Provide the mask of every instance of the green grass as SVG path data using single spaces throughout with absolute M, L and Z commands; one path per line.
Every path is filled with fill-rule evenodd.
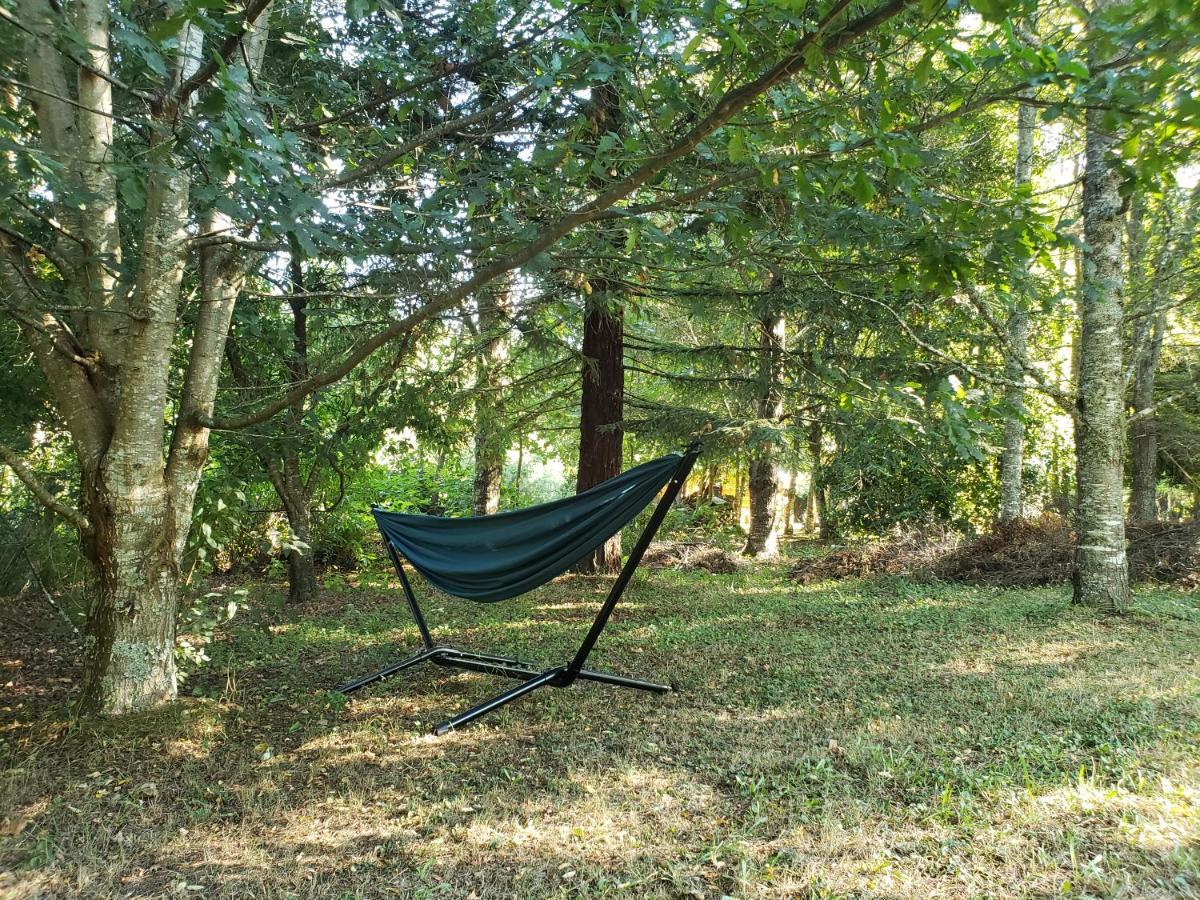
M 413 649 L 417 637 L 396 591 L 338 582 L 314 610 L 287 610 L 272 591 L 253 590 L 250 611 L 220 632 L 209 666 L 186 683 L 184 704 L 133 723 L 65 726 L 56 710 L 6 729 L 0 751 L 12 757 L 0 791 L 13 833 L 0 838 L 0 895 L 327 897 L 901 897 L 1200 896 L 1200 607 L 1194 594 L 1142 591 L 1130 616 L 1105 620 L 1069 606 L 1065 589 L 1005 591 L 884 579 L 797 588 L 779 568 L 757 567 L 727 576 L 656 571 L 639 577 L 597 650 L 595 666 L 674 681 L 680 691 L 663 699 L 593 684 L 540 692 L 447 739 L 425 737 L 428 725 L 501 689 L 498 679 L 429 667 L 368 690 L 347 706 L 325 688 Z M 574 577 L 514 603 L 484 607 L 439 597 L 428 605 L 437 638 L 551 662 L 563 660 L 586 626 L 607 582 Z

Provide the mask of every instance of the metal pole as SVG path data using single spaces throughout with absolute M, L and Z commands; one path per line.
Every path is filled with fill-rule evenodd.
M 434 727 L 432 733 L 438 736 L 443 735 L 525 695 L 552 682 L 559 677 L 563 671 L 561 667 L 547 671 L 448 720 Z
M 686 480 L 700 452 L 700 446 L 697 441 L 688 447 L 662 497 L 618 576 L 597 616 L 573 660 L 562 673 L 561 684 L 569 684 L 577 678 L 600 635 L 603 631 L 622 594 L 637 568 L 645 552 Z
M 389 540 L 385 539 L 385 545 L 394 564 L 404 591 L 409 608 L 420 634 L 424 646 L 431 650 L 434 646 L 429 630 L 417 601 L 398 554 Z
M 413 656 L 389 665 L 375 672 L 352 680 L 341 685 L 334 689 L 337 693 L 348 694 L 417 664 L 430 659 L 436 659 L 443 651 L 442 647 L 423 651 Z

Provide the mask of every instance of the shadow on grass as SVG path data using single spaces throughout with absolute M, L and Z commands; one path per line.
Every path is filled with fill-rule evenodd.
M 344 612 L 306 619 L 302 610 L 274 609 L 226 631 L 195 686 L 214 697 L 128 725 L 85 726 L 34 750 L 35 733 L 10 745 L 17 765 L 5 778 L 5 795 L 29 820 L 0 846 L 14 892 L 157 895 L 178 889 L 230 896 L 719 896 L 724 895 L 1047 896 L 1078 892 L 1176 895 L 1200 888 L 1200 774 L 1194 748 L 1200 711 L 1195 623 L 1154 614 L 1100 621 L 1068 607 L 1060 590 L 997 592 L 883 580 L 797 589 L 766 568 L 724 577 L 661 572 L 637 582 L 597 650 L 596 666 L 682 683 L 682 692 L 662 698 L 593 684 L 541 691 L 444 740 L 425 737 L 421 729 L 506 687 L 511 681 L 428 666 L 404 673 L 341 707 L 324 690 L 343 677 L 406 654 L 417 645 L 404 605 L 382 595 L 345 594 Z M 603 596 L 603 583 L 566 578 L 534 596 L 497 609 L 436 598 L 428 605 L 466 645 L 550 661 L 567 658 Z

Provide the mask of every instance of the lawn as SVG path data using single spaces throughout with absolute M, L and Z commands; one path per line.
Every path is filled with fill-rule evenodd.
M 427 666 L 369 689 L 348 705 L 326 691 L 340 680 L 407 653 L 418 641 L 397 591 L 335 578 L 315 608 L 286 609 L 279 586 L 251 587 L 248 607 L 218 633 L 208 665 L 187 680 L 181 705 L 135 722 L 70 725 L 64 716 L 69 660 L 51 666 L 43 648 L 0 649 L 10 695 L 0 732 L 0 896 L 409 897 L 1200 897 L 1200 608 L 1195 594 L 1143 589 L 1130 615 L 1104 620 L 1069 606 L 1067 589 L 1007 591 L 886 579 L 795 586 L 782 566 L 758 566 L 728 576 L 654 570 L 636 580 L 592 661 L 597 667 L 675 681 L 679 691 L 663 698 L 594 684 L 539 692 L 458 733 L 438 740 L 423 734 L 429 725 L 509 684 L 489 676 Z M 557 662 L 584 630 L 607 582 L 570 576 L 520 601 L 488 607 L 438 598 L 429 607 L 437 638 Z

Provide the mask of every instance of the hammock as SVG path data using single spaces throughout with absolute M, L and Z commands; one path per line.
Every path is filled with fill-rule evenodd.
M 660 693 L 671 690 L 670 686 L 582 668 L 646 550 L 701 452 L 698 442 L 681 454 L 673 454 L 642 464 L 575 496 L 497 515 L 457 519 L 392 513 L 373 507 L 373 513 L 396 571 L 424 646 L 419 653 L 335 688 L 346 695 L 427 660 L 442 665 L 522 679 L 519 685 L 436 726 L 432 731 L 440 736 L 545 685 L 566 687 L 579 678 Z M 434 586 L 449 594 L 479 602 L 494 602 L 518 596 L 550 581 L 590 555 L 637 516 L 666 486 L 666 489 L 571 662 L 548 669 L 536 668 L 513 658 L 473 652 L 434 643 L 402 563 L 403 557 Z
M 678 469 L 682 454 L 672 454 L 635 467 L 578 495 L 510 512 L 470 518 L 448 518 L 390 513 L 377 508 L 372 511 L 384 539 L 435 587 L 454 596 L 488 603 L 512 598 L 547 583 L 590 555 L 633 519 L 652 500 Z

